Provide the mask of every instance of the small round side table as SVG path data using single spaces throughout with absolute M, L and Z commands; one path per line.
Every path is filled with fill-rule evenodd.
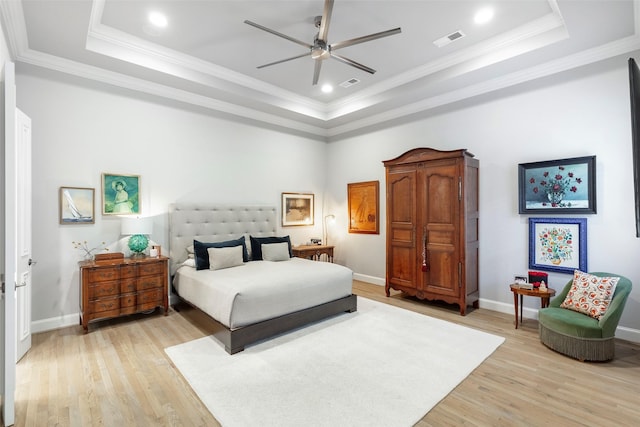
M 517 285 L 513 284 L 509 286 L 514 296 L 515 320 L 515 328 L 517 329 L 519 323 L 522 323 L 523 313 L 522 315 L 523 310 L 522 305 L 524 295 L 531 296 L 539 297 L 541 300 L 541 308 L 545 308 L 549 306 L 550 297 L 554 296 L 557 292 L 553 289 L 549 288 L 545 291 L 538 290 L 540 288 L 528 289 L 521 288 Z M 520 305 L 520 320 L 518 317 L 518 308 Z M 519 301 L 517 300 L 519 295 Z

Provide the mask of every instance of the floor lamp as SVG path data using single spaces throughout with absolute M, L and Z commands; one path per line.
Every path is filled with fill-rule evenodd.
M 329 224 L 331 224 L 335 222 L 335 215 L 331 214 L 324 216 L 324 231 L 323 229 L 324 234 L 323 239 L 324 237 L 324 245 L 328 245 L 328 229 L 327 220 L 329 220 Z

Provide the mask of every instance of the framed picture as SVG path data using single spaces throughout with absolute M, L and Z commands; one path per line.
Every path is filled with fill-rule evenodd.
M 282 226 L 303 226 L 314 225 L 314 194 L 296 193 L 282 193 Z
M 348 233 L 379 234 L 379 181 L 369 181 L 367 182 L 351 183 L 347 184 L 348 198 L 349 226 Z
M 59 218 L 60 224 L 95 224 L 95 188 L 65 187 L 60 187 L 59 192 Z
M 105 215 L 128 215 L 141 213 L 140 204 L 140 177 L 137 175 L 127 175 L 102 173 L 102 213 Z
M 587 218 L 529 218 L 529 269 L 545 270 L 562 273 L 572 274 L 576 269 L 587 272 Z
M 596 179 L 595 156 L 584 157 L 519 164 L 519 214 L 529 213 L 576 214 L 596 214 Z

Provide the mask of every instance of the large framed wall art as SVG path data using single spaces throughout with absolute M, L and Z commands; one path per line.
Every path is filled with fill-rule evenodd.
M 125 215 L 140 214 L 140 175 L 127 175 L 102 173 L 102 213 L 105 215 Z
M 314 225 L 314 194 L 296 193 L 282 193 L 282 226 L 305 226 Z
M 348 191 L 349 233 L 375 234 L 379 234 L 379 181 L 366 181 L 368 182 L 348 183 Z
M 596 214 L 596 177 L 595 156 L 581 157 L 519 164 L 519 214 L 531 213 L 538 214 Z
M 587 218 L 529 218 L 529 268 L 569 274 L 573 274 L 575 269 L 587 272 Z

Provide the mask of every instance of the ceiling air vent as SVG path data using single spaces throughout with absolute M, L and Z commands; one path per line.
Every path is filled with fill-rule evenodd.
M 434 41 L 433 43 L 438 47 L 442 47 L 452 42 L 460 39 L 464 37 L 465 35 L 462 31 L 458 30 L 448 35 Z
M 352 78 L 339 84 L 339 86 L 344 87 L 342 88 L 347 88 L 360 82 L 360 80 L 356 78 Z

